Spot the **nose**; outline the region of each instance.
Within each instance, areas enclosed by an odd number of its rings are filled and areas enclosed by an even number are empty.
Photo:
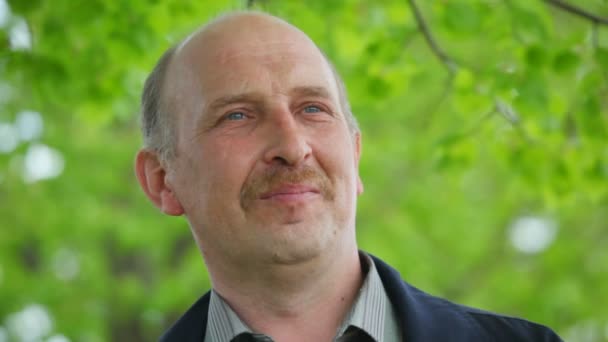
[[[288,166],[297,166],[304,162],[311,154],[312,150],[309,144],[303,127],[299,127],[296,117],[288,111],[284,111],[269,120],[270,122],[265,133],[267,134],[268,146],[264,154],[264,161],[269,164],[278,164]]]

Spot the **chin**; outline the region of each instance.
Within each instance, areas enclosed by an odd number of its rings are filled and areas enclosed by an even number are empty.
[[[322,250],[321,248],[305,248],[297,247],[295,248],[287,248],[279,249],[272,251],[272,263],[282,265],[292,265],[304,263],[308,261],[312,260],[316,258],[321,254]]]
[[[328,251],[334,249],[338,239],[338,231],[332,226],[321,226],[303,222],[298,222],[284,226],[273,232],[273,236],[265,239],[266,243],[264,248],[271,257],[271,261],[276,264],[290,265],[294,264],[303,263],[316,258]]]

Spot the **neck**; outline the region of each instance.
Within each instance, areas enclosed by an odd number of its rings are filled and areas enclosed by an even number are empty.
[[[287,265],[281,264],[266,264],[248,268],[245,272],[242,267],[233,268],[226,265],[207,264],[212,277],[214,290],[218,292],[243,321],[254,331],[269,335],[276,341],[332,341],[338,328],[355,300],[363,279],[360,262],[355,241],[349,248],[340,248],[300,263]]]

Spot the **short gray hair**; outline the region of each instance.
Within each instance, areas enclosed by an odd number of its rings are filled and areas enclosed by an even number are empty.
[[[176,141],[175,122],[172,118],[171,108],[167,103],[163,91],[164,85],[171,60],[180,44],[172,46],[161,57],[146,80],[141,99],[141,123],[144,147],[157,152],[161,161],[165,162],[174,157],[176,152],[175,141]],[[332,72],[337,86],[340,106],[344,114],[349,128],[352,134],[360,133],[359,126],[357,120],[353,114],[349,103],[345,84],[334,66],[326,55],[321,51]]]
[[[162,161],[168,160],[174,156],[175,152],[175,123],[170,112],[170,108],[166,103],[163,89],[167,73],[171,60],[178,46],[174,45],[163,53],[161,57],[146,80],[144,86],[141,99],[141,125],[144,147],[157,152]]]
[[[349,102],[345,83],[339,74],[335,66],[334,65],[323,51],[319,49],[325,60],[328,64],[331,70],[338,89],[338,93],[340,106],[344,114],[349,128],[352,134],[358,133],[360,132],[360,128],[357,120],[353,113]]]

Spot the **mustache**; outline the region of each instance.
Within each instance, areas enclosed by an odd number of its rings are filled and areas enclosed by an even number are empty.
[[[265,170],[262,174],[248,177],[241,191],[240,201],[243,208],[246,209],[257,199],[263,194],[286,184],[300,184],[315,187],[323,197],[327,199],[333,199],[334,195],[329,178],[321,171],[308,165],[296,168],[285,166],[274,166]]]

